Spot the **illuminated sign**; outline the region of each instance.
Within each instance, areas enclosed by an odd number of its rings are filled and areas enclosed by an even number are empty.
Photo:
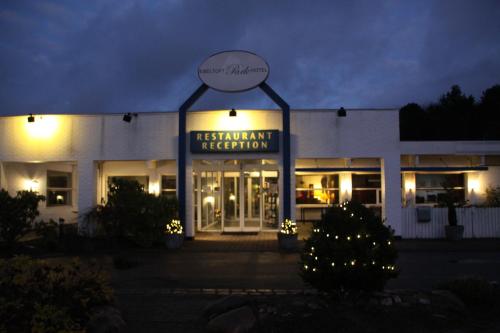
[[[235,152],[239,153],[246,152],[272,152],[274,153],[279,151],[279,130],[244,130],[242,131],[194,131],[190,132],[190,151],[193,153],[228,153]]]
[[[199,66],[198,73],[200,79],[206,84],[213,89],[225,92],[239,92],[249,90],[256,87],[267,79],[269,72],[269,67],[265,60],[255,54],[245,51],[225,51],[213,55],[207,59]]]

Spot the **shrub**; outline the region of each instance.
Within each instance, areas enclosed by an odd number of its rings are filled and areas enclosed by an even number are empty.
[[[108,199],[105,205],[98,206],[88,214],[87,218],[96,221],[103,231],[106,236],[118,240],[131,239],[136,243],[143,246],[149,246],[153,243],[162,241],[164,228],[166,223],[177,217],[178,206],[176,200],[168,198],[164,196],[158,196],[145,192],[143,186],[136,181],[121,179],[117,179],[109,185]]]
[[[494,187],[490,187],[486,189],[486,197],[485,204],[486,206],[495,207],[500,207],[500,187],[492,188]]]
[[[112,292],[108,284],[108,280],[96,266],[91,264],[85,265],[76,260],[66,264],[50,264],[46,261],[36,260],[24,256],[0,261],[0,332],[34,332],[38,333],[65,332],[83,332],[91,313],[91,309],[97,306],[110,304],[112,300]]]
[[[38,241],[41,246],[49,250],[57,250],[59,243],[59,226],[54,220],[50,219],[49,222],[40,221],[34,224],[34,229],[36,234],[40,237]]]
[[[11,197],[6,190],[0,189],[0,239],[6,243],[8,247],[12,247],[19,239],[30,231],[35,218],[39,215],[38,206],[39,202],[45,200],[44,196],[39,195],[35,192],[29,191],[18,191],[15,197]]]
[[[453,279],[442,283],[438,285],[438,289],[448,290],[457,295],[466,305],[481,305],[486,306],[493,305],[498,302],[498,298],[500,295],[500,291],[488,281],[478,277],[462,277],[464,278]]]
[[[371,210],[358,203],[349,202],[337,207],[332,207],[324,215],[322,220],[314,224],[310,238],[306,240],[303,252],[301,256],[301,275],[304,281],[317,289],[331,293],[341,293],[347,291],[370,291],[383,289],[388,279],[396,277],[398,273],[395,263],[397,253],[393,243],[393,234]]]

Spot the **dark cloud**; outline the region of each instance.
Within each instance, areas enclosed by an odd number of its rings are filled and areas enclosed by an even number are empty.
[[[197,67],[209,54],[228,49],[246,49],[263,56],[272,67],[268,82],[295,108],[354,107],[396,107],[411,101],[424,103],[434,100],[453,84],[460,84],[466,92],[479,96],[481,91],[498,82],[500,75],[500,19],[500,3],[496,1],[428,1],[412,2],[390,1],[183,1],[150,1],[111,0],[74,2],[60,1],[3,1],[0,5],[0,114],[56,112],[64,113],[175,110],[200,83],[196,74]],[[242,107],[275,107],[259,90],[240,94],[226,94],[209,91],[194,108]]]

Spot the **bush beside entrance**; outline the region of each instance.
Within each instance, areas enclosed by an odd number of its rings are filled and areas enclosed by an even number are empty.
[[[109,185],[108,198],[106,204],[98,206],[88,214],[88,220],[97,222],[98,232],[108,237],[117,240],[129,239],[133,241],[138,245],[148,247],[155,243],[163,242],[163,238],[165,225],[173,219],[177,218],[178,212],[178,205],[176,200],[161,195],[157,196],[146,192],[141,184],[136,181],[121,179],[117,179]]]

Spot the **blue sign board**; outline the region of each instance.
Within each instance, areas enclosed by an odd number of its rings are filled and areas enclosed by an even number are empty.
[[[190,131],[190,149],[191,153],[236,153],[259,152],[275,153],[279,151],[279,130],[243,130],[241,131]]]

